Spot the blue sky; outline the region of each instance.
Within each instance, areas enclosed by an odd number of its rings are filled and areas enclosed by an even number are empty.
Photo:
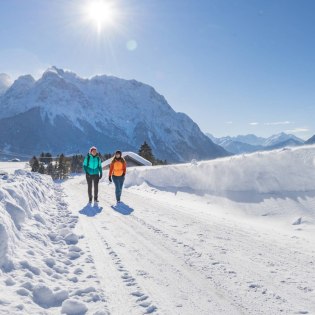
[[[97,32],[96,24],[87,18],[87,0],[0,0],[0,72],[6,72],[14,78],[21,74],[31,73],[38,78],[43,71],[51,65],[72,70],[82,76],[87,77],[103,73],[129,79],[135,79],[151,85],[160,93],[164,95],[174,110],[187,113],[205,131],[218,136],[254,133],[260,136],[266,136],[283,131],[289,132],[306,139],[315,134],[315,26],[313,15],[315,11],[315,1],[311,0],[120,0],[114,1],[116,17],[112,25],[104,26],[101,33]]]

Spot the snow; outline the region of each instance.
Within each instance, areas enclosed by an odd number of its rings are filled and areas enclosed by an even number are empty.
[[[128,156],[134,160],[140,163],[141,165],[146,166],[152,166],[152,163],[149,161],[145,159],[139,155],[133,152],[129,152],[131,151],[127,152],[122,152],[122,156],[125,158],[127,156]],[[102,168],[106,168],[111,162],[113,158],[112,156],[111,158],[106,160],[107,161],[102,162]]]
[[[41,118],[37,123],[43,123],[55,126],[60,118],[66,124],[70,126],[68,133],[72,134],[78,129],[85,132],[91,129],[102,134],[104,138],[115,139],[116,143],[124,144],[127,150],[135,150],[147,137],[153,149],[159,147],[160,158],[175,161],[186,161],[199,153],[199,157],[207,158],[221,156],[228,154],[221,148],[213,145],[194,122],[186,115],[182,113],[176,113],[167,102],[163,96],[157,93],[153,87],[133,80],[126,80],[104,75],[86,79],[81,78],[74,73],[53,67],[45,71],[41,78],[35,81],[30,75],[19,77],[7,91],[0,97],[0,120],[4,118],[13,118],[35,108],[39,109]],[[61,151],[69,150],[69,143],[57,143]],[[114,144],[105,141],[103,145],[110,145],[112,151]],[[102,141],[95,138],[102,145]],[[107,153],[108,147],[103,149]],[[55,151],[57,146],[52,145]],[[182,144],[185,138],[185,145]]]
[[[74,176],[62,183],[54,183],[49,177],[18,170],[6,179],[0,179],[0,314],[85,314],[89,315],[120,314],[181,314],[315,314],[315,244],[315,145],[306,147],[266,152],[188,164],[134,168],[128,170],[121,204],[115,205],[114,186],[104,178],[100,184],[99,204],[87,205],[87,186],[84,176]],[[12,214],[13,205],[19,215]],[[5,163],[0,163],[0,168],[5,169]]]
[[[29,170],[31,169],[28,163],[24,162],[0,162],[0,170],[6,172],[10,174],[13,174],[16,170],[20,169]]]

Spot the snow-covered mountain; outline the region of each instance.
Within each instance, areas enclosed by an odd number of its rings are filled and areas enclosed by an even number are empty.
[[[208,133],[207,136],[215,143],[221,146],[229,152],[236,154],[255,152],[261,150],[271,150],[288,146],[298,146],[304,144],[303,140],[291,134],[282,133],[270,136],[269,138],[258,137],[252,134],[246,135],[241,135],[234,137],[226,136],[228,137],[217,138],[212,135]]]
[[[54,153],[65,153],[86,152],[92,144],[98,146],[102,152],[112,152],[118,148],[127,151],[137,151],[142,143],[146,141],[150,144],[156,157],[170,161],[186,161],[194,158],[199,159],[214,158],[227,155],[225,150],[211,141],[187,115],[175,112],[162,95],[158,94],[152,87],[134,80],[126,80],[104,75],[86,79],[81,78],[74,73],[53,67],[47,70],[37,82],[32,76],[28,75],[18,78],[8,90],[0,98],[0,148],[6,148],[12,151],[32,154],[47,151]]]
[[[312,137],[305,142],[305,144],[315,144],[315,135],[312,136]]]
[[[0,95],[4,93],[10,86],[12,83],[10,76],[4,73],[0,73]]]
[[[264,140],[263,146],[267,147],[277,145],[280,143],[286,142],[289,140],[293,140],[295,141],[291,143],[297,142],[295,143],[303,144],[304,142],[303,140],[291,134],[287,134],[283,132],[278,134],[268,137],[265,141]]]

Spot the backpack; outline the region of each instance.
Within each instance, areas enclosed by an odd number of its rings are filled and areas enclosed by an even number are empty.
[[[90,157],[90,153],[88,153],[87,156],[87,167],[89,167]],[[99,160],[100,158],[99,154],[98,152],[96,156],[98,157]]]

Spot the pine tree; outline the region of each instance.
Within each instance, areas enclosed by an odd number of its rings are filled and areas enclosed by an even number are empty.
[[[47,175],[53,176],[51,177],[54,178],[53,174],[54,172],[54,167],[52,162],[50,162],[47,167]]]
[[[145,141],[141,146],[138,153],[139,153],[140,157],[141,156],[147,160],[154,164],[155,162],[155,158],[152,152],[152,150],[148,143]]]
[[[46,153],[45,156],[45,164],[48,164],[52,162],[52,154],[50,153]]]
[[[39,171],[39,167],[40,167],[38,159],[34,156],[32,159],[32,163],[31,165],[32,167],[31,171],[33,172],[37,172]]]
[[[39,168],[38,172],[41,174],[45,174],[45,170],[44,163],[41,162],[39,166]]]
[[[59,165],[58,164],[59,157],[58,155],[58,160],[56,159],[55,161],[53,173],[52,177],[54,180],[59,178],[58,173],[58,169]]]
[[[69,170],[68,172],[67,160],[63,153],[61,154],[59,158],[58,169],[58,178],[60,179],[64,179],[68,176]]]

